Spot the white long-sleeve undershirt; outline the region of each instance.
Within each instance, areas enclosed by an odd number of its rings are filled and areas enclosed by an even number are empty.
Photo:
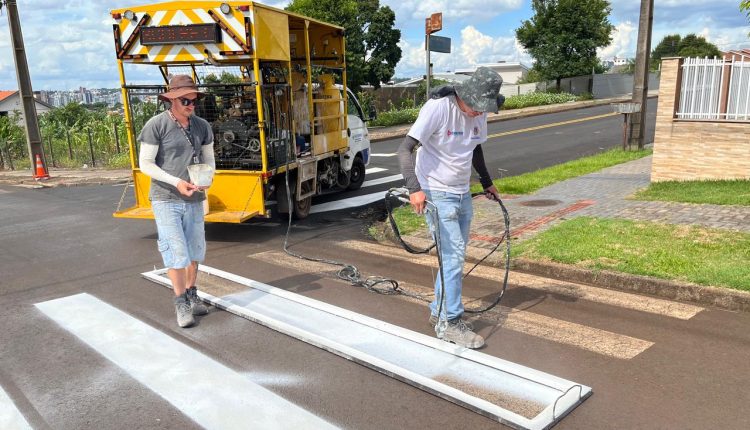
[[[139,161],[140,170],[145,174],[155,180],[169,184],[176,187],[181,179],[166,172],[158,166],[155,162],[159,147],[158,145],[148,144],[141,142],[140,148]],[[213,148],[213,143],[201,146],[202,161],[215,169],[215,160]]]

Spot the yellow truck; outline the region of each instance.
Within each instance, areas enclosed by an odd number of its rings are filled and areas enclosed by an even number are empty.
[[[190,74],[206,94],[196,108],[196,114],[210,122],[213,128],[216,169],[213,184],[207,192],[208,211],[204,219],[208,222],[240,223],[253,217],[271,217],[272,210],[301,219],[309,214],[313,195],[361,188],[370,156],[370,145],[365,114],[356,98],[346,86],[344,28],[257,3],[245,1],[177,1],[144,5],[112,10],[114,43],[121,84],[135,195],[135,206],[115,212],[113,216],[123,218],[153,218],[148,194],[151,180],[138,167],[137,136],[143,126],[144,106],[156,106],[153,115],[167,108],[156,96],[165,91],[170,75]],[[126,72],[135,79],[126,81]]]

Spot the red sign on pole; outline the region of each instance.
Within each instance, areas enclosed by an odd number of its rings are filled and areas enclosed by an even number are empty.
[[[442,29],[442,13],[433,13],[430,17],[425,19],[425,35],[429,35]]]
[[[429,33],[433,33],[441,30],[442,28],[442,13],[433,13],[430,18],[431,24],[431,32]]]

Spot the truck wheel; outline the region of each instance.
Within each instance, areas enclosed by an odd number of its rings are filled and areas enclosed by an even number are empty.
[[[312,195],[299,201],[293,200],[293,217],[298,220],[306,218],[309,214],[312,204]],[[301,188],[302,194],[304,194],[310,191],[312,186],[311,181],[309,181],[302,184]]]
[[[351,168],[350,175],[350,183],[346,190],[356,190],[360,188],[364,182],[365,176],[365,164],[360,156],[356,156]]]

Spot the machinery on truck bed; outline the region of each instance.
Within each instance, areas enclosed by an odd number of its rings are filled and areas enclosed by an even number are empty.
[[[362,185],[370,154],[370,144],[363,112],[356,98],[346,87],[345,45],[343,28],[253,2],[241,1],[176,1],[111,10],[115,48],[120,76],[135,194],[135,206],[115,212],[114,216],[124,218],[153,218],[148,194],[151,180],[138,169],[138,135],[147,118],[169,107],[155,96],[166,91],[170,75],[190,74],[205,95],[197,104],[195,113],[210,122],[214,133],[216,169],[212,186],[207,191],[208,211],[205,217],[206,222],[240,223],[255,216],[270,217],[274,204],[280,213],[302,218],[309,214],[312,197],[322,193],[358,188]],[[126,81],[126,70],[137,77],[138,84]],[[291,199],[287,194],[287,178]]]

